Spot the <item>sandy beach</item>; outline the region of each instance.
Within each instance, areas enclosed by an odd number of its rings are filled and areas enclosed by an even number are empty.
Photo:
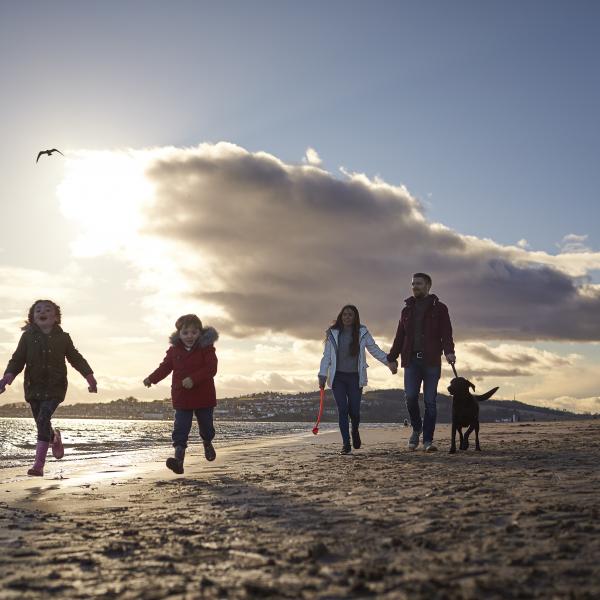
[[[143,463],[88,461],[70,464],[67,471],[50,458],[44,479],[25,477],[23,468],[0,470],[1,599],[56,598],[330,598],[596,598],[600,596],[600,421],[575,422],[482,424],[480,453],[470,450],[449,456],[449,425],[439,425],[436,434],[440,449],[438,453],[410,452],[406,446],[409,430],[403,427],[363,428],[364,447],[348,456],[339,456],[340,441],[338,433],[288,436],[219,449],[216,462],[206,463],[197,444],[189,449],[184,476],[175,476],[163,466],[166,455]]]

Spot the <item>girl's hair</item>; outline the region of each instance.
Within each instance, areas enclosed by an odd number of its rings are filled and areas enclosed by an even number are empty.
[[[185,327],[195,327],[201,331],[203,328],[201,320],[194,314],[187,314],[178,318],[175,324],[175,326],[178,333]]]
[[[357,307],[353,305],[345,305],[340,311],[336,319],[331,325],[330,329],[336,329],[340,331],[344,328],[342,317],[344,310],[349,309],[353,311],[354,315],[354,321],[352,325],[352,338],[350,346],[350,356],[357,356],[359,351],[359,339],[360,319]]]
[[[37,304],[42,303],[47,303],[53,306],[56,314],[56,324],[61,324],[61,310],[59,306],[54,302],[50,300],[46,299],[41,299],[35,301],[31,306],[28,312],[28,316],[22,329],[26,329],[34,323],[34,311]]]

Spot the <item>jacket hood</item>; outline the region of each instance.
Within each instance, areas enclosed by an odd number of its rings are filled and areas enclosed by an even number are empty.
[[[208,326],[202,329],[200,336],[192,348],[199,347],[206,347],[211,345],[219,339],[219,335],[216,329],[212,327]],[[170,335],[169,340],[170,344],[174,346],[178,343],[183,344],[179,336],[179,332],[175,331]]]
[[[417,299],[413,296],[411,296],[407,298],[406,297],[405,302],[407,306],[411,306],[415,304]],[[438,301],[439,303],[439,298],[434,294],[428,294],[428,299],[430,299],[430,301],[434,306]]]
[[[333,327],[329,327],[326,331],[326,338],[330,333],[334,336],[334,331],[336,336],[339,335],[339,330]],[[369,329],[363,324],[361,324],[359,328],[359,334],[361,335],[366,331]]]

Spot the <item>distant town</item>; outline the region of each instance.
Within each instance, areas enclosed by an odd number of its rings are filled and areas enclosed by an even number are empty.
[[[237,421],[309,422],[315,420],[319,405],[319,394],[315,392],[290,394],[271,392],[264,392],[232,398],[220,399],[215,410],[215,419]],[[62,404],[57,414],[59,418],[124,419],[138,420],[173,420],[173,411],[170,398],[143,402],[132,397],[99,403]],[[598,415],[573,413],[568,411],[529,405],[513,400],[488,400],[480,404],[480,421],[485,422],[534,421],[549,421],[594,418]],[[408,418],[402,389],[368,391],[364,394],[361,406],[361,421],[366,422],[378,422],[399,423]],[[24,401],[0,406],[0,417],[27,417],[31,415],[28,404]],[[437,399],[438,422],[451,422],[451,412],[452,402],[450,397],[440,394]],[[337,422],[337,411],[331,391],[327,389],[322,422]]]

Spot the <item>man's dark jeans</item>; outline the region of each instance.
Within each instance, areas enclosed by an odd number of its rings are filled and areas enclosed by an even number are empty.
[[[348,417],[350,417],[353,429],[358,429],[360,422],[360,405],[362,393],[362,389],[359,385],[359,373],[350,373],[336,371],[332,385],[332,390],[337,405],[339,418],[339,426],[344,446],[350,446],[349,423]]]
[[[37,441],[52,442],[54,432],[51,423],[51,418],[60,403],[59,400],[53,399],[47,399],[49,400],[37,401],[34,400],[29,403],[32,411],[33,417],[36,423],[37,431]]]
[[[427,366],[424,359],[413,355],[409,364],[404,371],[404,382],[406,402],[413,430],[423,433],[423,443],[433,442],[437,413],[436,407],[437,387],[441,372],[441,366]],[[423,382],[423,392],[425,409],[423,421],[421,417],[418,401],[421,384]]]
[[[194,414],[198,423],[200,436],[205,444],[211,442],[215,435],[215,431],[213,423],[213,415],[214,407],[202,408],[192,410],[176,409],[175,414],[174,427],[172,435],[173,447],[181,446],[187,448],[188,439],[191,428]]]

